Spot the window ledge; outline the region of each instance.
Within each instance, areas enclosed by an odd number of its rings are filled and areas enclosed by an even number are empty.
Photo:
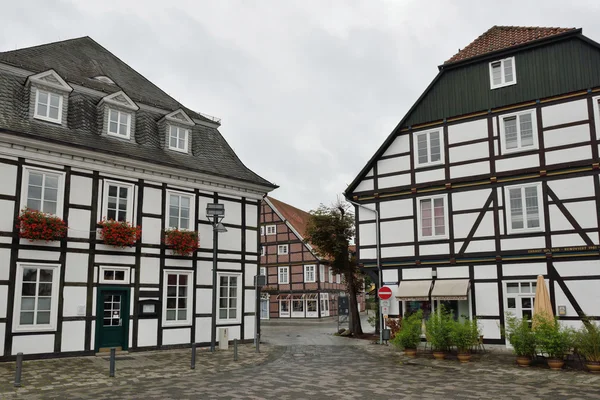
[[[131,140],[131,136],[130,135],[124,136],[116,133],[110,132],[107,129],[106,135],[107,133],[107,136],[113,137],[124,140]]]
[[[434,162],[431,162],[420,164],[415,159],[415,167],[413,168],[417,169],[429,167],[438,166],[442,166],[445,164],[443,160]]]
[[[445,234],[447,235],[443,235],[433,236],[423,237],[419,236],[419,241],[428,241],[443,240],[447,240],[449,239],[449,235]]]
[[[497,89],[514,85],[516,85],[517,82],[515,81],[513,82],[505,83],[497,85],[492,85],[490,89],[491,90]]]
[[[39,327],[27,326],[14,326],[12,330],[13,333],[20,332],[18,333],[30,332],[34,333],[35,332],[56,332],[57,330],[56,326]]]
[[[47,117],[36,115],[34,115],[34,119],[46,122],[48,122],[59,125],[62,125],[62,123],[61,119],[54,119]]]
[[[216,325],[228,325],[232,324],[241,323],[241,319],[237,318],[238,319],[217,319],[216,321]]]
[[[169,146],[168,149],[174,151],[178,152],[179,153],[188,154],[188,150],[181,149]]]
[[[163,321],[162,326],[165,327],[189,327],[192,325],[192,321],[191,320],[187,320],[185,321],[179,321],[175,322],[167,321]]]
[[[502,151],[502,155],[506,154],[525,153],[523,152],[534,151],[539,150],[539,147],[536,143],[536,145],[518,148],[513,149],[509,149],[503,148]]]

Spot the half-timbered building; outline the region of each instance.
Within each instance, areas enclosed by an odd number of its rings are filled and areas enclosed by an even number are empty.
[[[219,330],[228,327],[228,339],[253,340],[256,296],[252,282],[258,267],[260,201],[275,186],[245,167],[219,132],[220,121],[184,107],[88,36],[76,39],[0,53],[0,359],[10,359],[20,352],[32,357],[92,354],[108,347],[135,350],[209,344]],[[66,236],[55,241],[26,240],[16,226],[25,208],[61,218],[68,228]],[[105,219],[126,222],[142,229],[133,245],[120,248],[105,244],[98,223]],[[166,229],[199,232],[199,249],[188,255],[177,255],[163,240]],[[213,281],[213,227],[206,217],[207,204],[224,204],[224,233],[218,233],[216,281]]]
[[[390,308],[390,317],[397,317],[410,310],[423,309],[427,314],[443,303],[458,315],[476,316],[481,323],[485,342],[506,343],[500,331],[507,311],[526,317],[532,316],[537,274],[545,276],[555,314],[566,324],[579,325],[583,316],[600,317],[600,176],[599,142],[600,138],[600,45],[583,35],[581,29],[510,27],[495,26],[441,65],[438,74],[347,189],[346,197],[362,205],[356,208],[358,257],[368,272],[376,273],[379,255],[383,282],[393,287],[396,298]]]

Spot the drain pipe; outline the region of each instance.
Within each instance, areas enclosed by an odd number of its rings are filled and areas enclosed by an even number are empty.
[[[382,273],[380,259],[380,248],[379,217],[379,213],[376,208],[372,209],[363,205],[347,199],[348,202],[356,206],[375,213],[376,227],[375,225],[376,241],[376,259],[378,274],[378,288],[381,288],[383,284],[382,279]],[[381,311],[381,307],[378,307],[378,315],[379,319],[380,331],[379,344],[383,344],[383,317]]]

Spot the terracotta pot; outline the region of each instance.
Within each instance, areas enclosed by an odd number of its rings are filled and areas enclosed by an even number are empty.
[[[561,370],[564,364],[564,361],[561,359],[557,359],[551,358],[553,359],[547,359],[547,363],[551,370]]]
[[[469,353],[458,353],[457,358],[458,356],[458,360],[462,363],[468,363],[471,359],[471,354]]]
[[[441,351],[433,351],[433,355],[436,360],[443,360],[445,357],[445,353]]]
[[[586,366],[590,372],[595,373],[600,373],[600,362],[596,361],[586,361]]]
[[[414,358],[415,358],[417,354],[417,349],[413,349],[406,348],[404,349],[404,353],[407,357]]]
[[[517,364],[521,367],[528,367],[530,366],[532,361],[530,357],[526,356],[517,356],[516,359]]]

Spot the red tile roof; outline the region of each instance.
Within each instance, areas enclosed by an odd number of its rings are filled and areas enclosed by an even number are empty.
[[[299,209],[281,201],[275,199],[269,196],[268,199],[279,212],[304,238],[306,229],[310,215],[308,212]]]
[[[445,62],[445,64],[467,59],[495,51],[507,49],[511,47],[574,30],[577,28],[527,27],[505,26],[494,26],[487,31]]]

